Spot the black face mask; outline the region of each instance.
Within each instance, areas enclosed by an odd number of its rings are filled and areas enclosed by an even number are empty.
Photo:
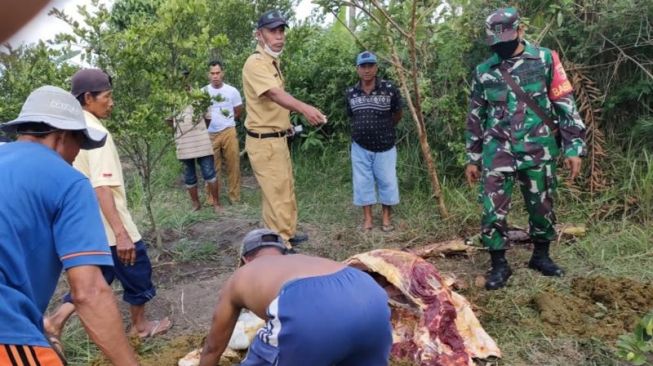
[[[498,54],[501,59],[506,59],[511,58],[513,54],[518,47],[520,43],[519,36],[517,38],[511,41],[501,42],[491,46],[492,51]]]

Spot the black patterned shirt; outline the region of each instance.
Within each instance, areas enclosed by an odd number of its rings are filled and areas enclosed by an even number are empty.
[[[382,152],[391,149],[395,144],[395,125],[392,116],[401,110],[401,97],[398,89],[389,81],[376,78],[375,87],[368,95],[363,91],[360,82],[346,90],[346,98],[347,114],[351,117],[352,129],[352,140],[367,150],[375,152]]]

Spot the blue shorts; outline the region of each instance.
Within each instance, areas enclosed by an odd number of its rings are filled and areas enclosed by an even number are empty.
[[[384,152],[376,152],[368,151],[353,141],[351,149],[351,154],[353,178],[353,204],[357,206],[367,206],[375,204],[379,201],[382,205],[391,206],[399,204],[399,193],[396,169],[397,152],[396,147]],[[379,199],[377,200],[377,189]]]
[[[150,260],[144,242],[141,240],[135,243],[136,260],[134,265],[128,266],[123,264],[118,258],[116,246],[110,246],[114,263],[114,267],[106,266],[101,267],[102,273],[108,284],[111,285],[116,278],[119,280],[123,288],[123,300],[131,305],[142,305],[152,299],[156,294],[156,290],[151,280],[152,268]],[[67,293],[63,298],[63,302],[72,302],[71,294]]]
[[[307,366],[384,366],[388,365],[392,339],[392,333],[387,294],[368,274],[356,269],[348,267],[330,275],[311,277],[290,281],[281,288],[279,295],[268,307],[267,311],[269,320],[264,327],[259,330],[241,366]]]
[[[191,188],[197,186],[196,161],[198,165],[199,164],[202,176],[204,181],[212,183],[216,181],[216,174],[214,164],[214,160],[212,155],[208,155],[203,157],[191,159],[185,159],[180,161],[184,164],[184,182],[187,188]]]

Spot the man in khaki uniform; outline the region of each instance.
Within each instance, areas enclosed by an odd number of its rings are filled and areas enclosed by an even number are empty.
[[[262,216],[266,227],[277,232],[291,245],[307,240],[307,236],[296,234],[297,220],[297,208],[294,190],[294,182],[291,161],[286,136],[292,133],[289,112],[294,111],[302,114],[314,126],[326,123],[326,116],[316,108],[296,99],[284,90],[284,82],[280,67],[279,57],[285,42],[285,29],[288,25],[279,10],[272,10],[263,14],[259,19],[256,34],[258,43],[255,53],[248,58],[243,68],[243,87],[246,100],[247,115],[245,125],[247,131],[246,148],[252,168],[262,191]]]

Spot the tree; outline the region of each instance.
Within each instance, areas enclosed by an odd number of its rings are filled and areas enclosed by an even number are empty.
[[[345,134],[349,125],[349,119],[345,111],[344,91],[358,80],[353,66],[358,49],[352,38],[343,27],[338,24],[326,29],[310,24],[303,24],[293,28],[288,37],[284,52],[284,57],[282,63],[287,89],[291,91],[294,96],[312,105],[318,106],[327,114],[329,123],[318,129],[311,129],[306,122],[302,147],[306,149],[313,147],[324,148],[323,141],[325,137],[334,138],[338,141],[346,139]],[[299,115],[294,113],[291,117],[294,123],[302,123]]]
[[[429,42],[432,31],[432,23],[429,17],[439,2],[425,2],[416,0],[399,2],[391,1],[387,3],[375,0],[367,1],[354,0],[350,1],[330,0],[318,2],[324,7],[328,9],[337,17],[340,8],[353,7],[360,10],[368,19],[367,26],[373,29],[379,39],[386,46],[377,48],[386,60],[390,62],[399,81],[399,85],[415,125],[423,161],[426,165],[427,173],[431,183],[432,192],[441,216],[445,218],[449,216],[442,192],[439,178],[428,139],[423,106],[425,92],[423,88],[424,74],[421,70],[426,64]],[[352,35],[356,36],[355,30],[350,29]]]
[[[118,147],[124,156],[137,170],[144,193],[144,203],[151,228],[160,247],[161,239],[151,205],[157,193],[153,189],[153,181],[160,162],[172,145],[172,136],[162,121],[176,114],[191,103],[198,117],[206,110],[210,102],[207,94],[198,92],[199,86],[205,84],[208,62],[216,58],[235,62],[231,69],[240,70],[247,54],[252,53],[254,24],[263,11],[274,7],[292,14],[292,8],[298,0],[269,0],[254,2],[239,0],[212,1],[206,0],[117,0],[111,9],[93,0],[90,8],[78,7],[83,19],[82,23],[77,22],[59,10],[53,10],[52,14],[68,23],[73,29],[72,34],[60,34],[56,41],[70,48],[81,47],[83,60],[108,72],[113,77],[115,106],[112,118],[106,124],[115,135]],[[188,79],[195,82],[195,92],[189,93],[184,89]],[[234,73],[237,78],[235,84],[240,84],[240,73]]]
[[[69,23],[73,29],[73,35],[58,36],[59,41],[83,46],[85,60],[107,71],[113,78],[115,106],[112,118],[106,124],[113,133],[123,156],[129,160],[137,170],[144,191],[144,202],[151,229],[156,236],[157,245],[161,247],[161,239],[152,207],[157,192],[153,190],[153,181],[157,166],[172,144],[171,134],[163,122],[166,118],[178,114],[186,105],[193,104],[198,115],[204,112],[209,103],[208,95],[201,93],[189,93],[185,91],[185,72],[190,71],[191,77],[204,77],[209,50],[227,44],[227,39],[223,35],[210,36],[208,19],[195,16],[209,12],[207,2],[202,0],[122,0],[116,2],[114,9],[110,10],[94,1],[94,11],[80,8],[84,19],[83,24],[79,24],[60,11],[54,11],[54,15]]]
[[[73,73],[74,67],[66,62],[70,52],[66,49],[54,49],[41,42],[37,44],[13,48],[7,45],[0,49],[0,121],[8,121],[17,117],[25,100],[32,90],[44,85],[52,85],[61,87],[69,90],[69,84],[68,80]]]

